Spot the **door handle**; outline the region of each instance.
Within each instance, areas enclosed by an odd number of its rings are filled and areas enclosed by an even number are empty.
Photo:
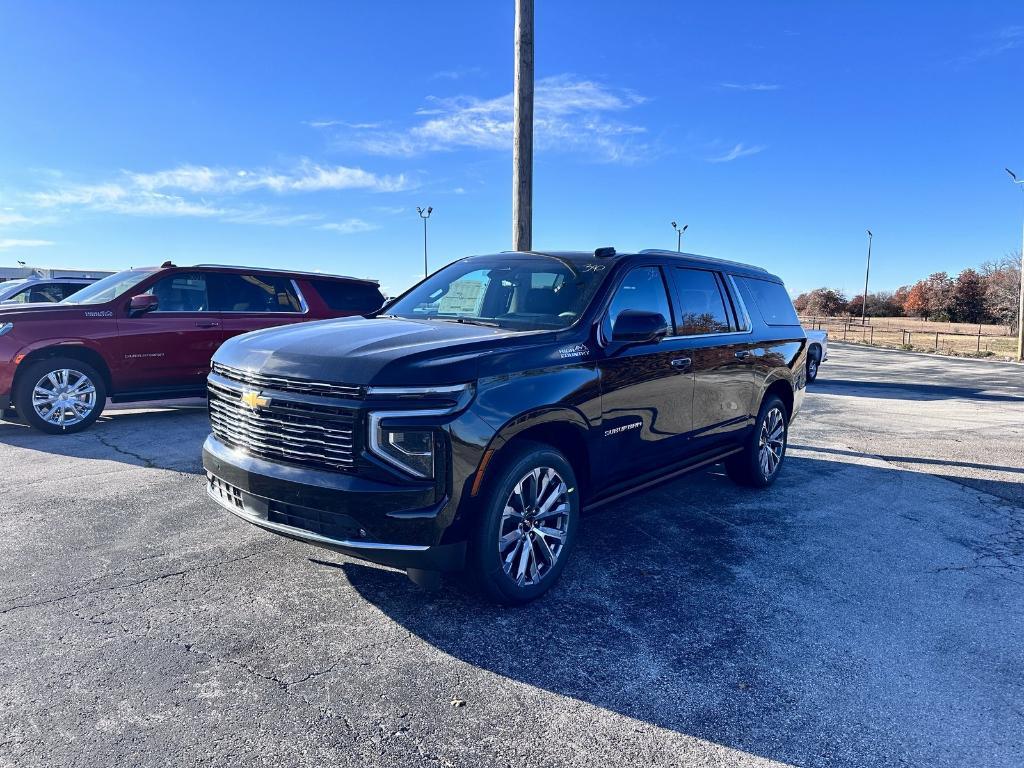
[[[198,328],[215,328],[220,326],[220,323],[217,321],[196,321],[195,326]]]
[[[751,356],[753,354],[747,350],[740,350],[735,353],[735,357],[740,360],[743,360]]]
[[[690,358],[679,358],[671,360],[671,366],[677,369],[682,370],[689,368],[692,362]]]

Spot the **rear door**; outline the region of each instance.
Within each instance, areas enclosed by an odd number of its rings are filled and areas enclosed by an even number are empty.
[[[751,422],[754,381],[751,356],[749,324],[736,314],[726,286],[726,277],[714,270],[674,266],[669,268],[675,300],[678,336],[692,362],[693,388],[692,442],[694,452],[709,448],[716,444],[738,440]]]
[[[220,314],[211,308],[206,272],[181,270],[169,274],[155,282],[146,292],[158,297],[158,308],[140,316],[129,316],[127,299],[117,321],[122,355],[120,389],[129,391],[202,387],[209,370],[211,357],[223,340]]]
[[[303,321],[310,319],[304,300],[295,282],[286,276],[255,272],[249,273],[210,273],[210,288],[213,305],[220,313],[225,339],[247,332]]]
[[[616,288],[602,323],[602,334],[606,340],[603,357],[598,364],[601,376],[603,418],[600,430],[605,483],[610,483],[639,476],[670,464],[684,456],[685,436],[690,429],[693,394],[693,374],[679,338],[670,336],[652,344],[627,344],[611,341],[611,330],[618,314],[626,309],[661,313],[672,328],[672,311],[662,268],[657,265],[631,267]]]

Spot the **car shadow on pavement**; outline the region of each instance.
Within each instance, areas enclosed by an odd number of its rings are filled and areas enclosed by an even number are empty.
[[[959,399],[989,402],[1024,403],[1024,397],[1015,395],[986,391],[986,387],[954,386],[939,384],[909,383],[835,379],[821,377],[811,386],[814,393],[902,400],[929,401]]]
[[[846,462],[837,457],[790,457],[781,479],[765,493],[736,488],[717,469],[676,482],[583,518],[580,541],[558,587],[537,602],[520,608],[499,608],[451,586],[425,595],[400,573],[346,561],[340,564],[354,588],[393,621],[445,653],[484,670],[661,727],[771,759],[800,765],[1011,764],[1010,753],[1022,744],[1019,715],[998,704],[1024,683],[1019,626],[1022,610],[1019,580],[1024,579],[1024,511],[981,501],[974,492],[925,475]]]
[[[0,421],[0,443],[68,458],[115,461],[134,466],[172,470],[199,474],[203,472],[201,461],[202,444],[209,429],[205,405],[189,404],[169,406],[152,406],[133,404],[130,410],[109,409],[91,426],[81,432],[64,435],[45,434],[19,422]]]

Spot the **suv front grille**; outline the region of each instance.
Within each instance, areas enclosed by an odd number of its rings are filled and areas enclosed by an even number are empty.
[[[296,378],[258,373],[214,362],[212,368],[213,372],[229,380],[255,388],[267,388],[279,391],[325,396],[356,398],[362,398],[365,393],[362,386],[327,382],[311,381]]]
[[[252,409],[241,401],[242,390],[212,380],[208,381],[209,410],[213,434],[223,444],[253,456],[290,463],[334,470],[352,471],[355,462],[354,427],[356,422],[352,411],[346,408],[316,404],[276,397],[274,392],[265,392],[271,401],[269,407]]]

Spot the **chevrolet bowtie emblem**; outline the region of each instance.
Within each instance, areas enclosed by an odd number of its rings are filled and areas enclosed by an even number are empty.
[[[264,396],[259,392],[247,390],[242,393],[240,400],[243,404],[252,410],[256,410],[270,405],[270,398]]]

